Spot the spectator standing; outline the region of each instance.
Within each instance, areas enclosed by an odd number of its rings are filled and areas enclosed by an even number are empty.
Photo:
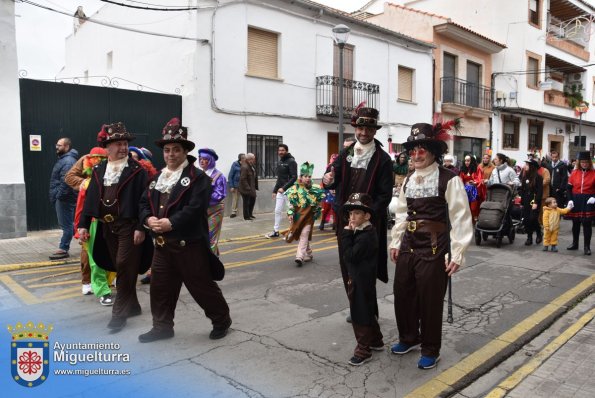
[[[443,158],[443,166],[447,169],[454,173],[455,175],[459,175],[460,171],[454,164],[454,158],[452,155],[446,154]]]
[[[404,181],[406,176],[409,174],[409,170],[408,157],[405,151],[404,151],[399,154],[395,163],[393,166],[393,170],[395,177],[394,187],[399,190]]]
[[[482,172],[477,167],[475,157],[471,155],[466,155],[459,175],[463,181],[473,219],[473,223],[475,224],[479,215],[480,206],[486,195],[485,185],[483,184],[482,177]]]
[[[273,231],[265,236],[270,239],[271,238],[279,237],[279,233],[280,223],[287,204],[287,196],[283,194],[297,181],[297,164],[293,156],[288,151],[288,146],[284,144],[278,144],[278,151],[279,161],[277,167],[277,178],[276,183],[273,189],[272,197],[275,202],[275,215]]]
[[[553,197],[549,197],[544,200],[543,217],[544,237],[543,242],[544,246],[543,251],[548,251],[551,245],[551,252],[558,252],[557,246],[558,242],[558,235],[560,227],[560,217],[567,214],[572,210],[572,206],[562,209],[558,207],[556,199]]]
[[[560,160],[558,151],[552,150],[550,154],[551,158],[551,162],[549,164],[549,170],[551,178],[550,183],[551,190],[550,191],[551,195],[555,198],[558,206],[563,208],[567,202],[567,191],[569,172],[568,167],[565,162]]]
[[[527,239],[525,245],[533,245],[533,232],[536,232],[536,238],[535,243],[542,243],[542,232],[538,221],[543,195],[543,177],[538,173],[539,165],[537,161],[530,159],[525,161],[525,166],[523,170],[520,192],[523,218],[523,221],[527,235]]]
[[[225,198],[227,194],[226,188],[227,184],[225,176],[216,167],[216,163],[218,156],[214,150],[209,148],[203,148],[198,150],[199,156],[199,163],[200,167],[206,175],[210,177],[212,191],[207,212],[210,247],[212,251],[215,255],[219,256],[218,242],[221,230],[224,213]]]
[[[487,185],[489,186],[496,183],[506,184],[516,189],[521,185],[518,177],[516,172],[508,165],[509,159],[506,155],[501,153],[497,153],[493,161],[495,166],[494,170],[493,170]]]
[[[569,178],[568,183],[569,207],[572,203],[573,207],[572,211],[568,215],[572,220],[572,230],[573,242],[566,250],[577,250],[581,225],[583,226],[584,246],[584,255],[591,255],[590,245],[592,233],[592,223],[595,218],[595,172],[589,151],[580,151],[577,159],[576,166]]]
[[[484,186],[487,186],[490,177],[495,167],[491,160],[491,158],[489,154],[484,154],[482,158],[482,162],[478,166],[479,170],[481,170],[482,175],[482,179]]]
[[[247,153],[243,163],[242,163],[240,172],[239,191],[242,197],[243,207],[243,219],[249,221],[255,218],[253,215],[253,211],[256,199],[257,183],[257,177],[254,165],[256,160],[254,154],[250,153]]]
[[[331,216],[333,220],[332,231],[336,229],[337,220],[337,216],[333,208],[334,203],[335,199],[335,191],[327,188],[322,184],[321,186],[324,190],[325,195],[322,204],[322,212],[320,225],[318,230],[324,230],[325,223],[330,222]],[[338,154],[332,154],[329,159],[328,168],[338,156]]]
[[[228,176],[228,181],[230,188],[230,192],[232,200],[232,207],[231,211],[230,218],[236,218],[238,210],[239,191],[240,175],[241,165],[245,158],[245,154],[241,153],[238,156],[238,160],[233,162],[230,169]]]
[[[71,147],[71,140],[66,137],[59,139],[55,146],[56,152],[58,159],[53,168],[51,173],[49,193],[50,203],[54,206],[57,216],[58,222],[62,231],[62,236],[59,245],[59,249],[49,256],[50,260],[55,260],[69,257],[70,244],[74,233],[74,216],[77,199],[77,194],[65,181],[65,175],[76,163],[79,156],[77,150]]]
[[[349,278],[345,262],[342,256],[343,250],[343,243],[340,234],[346,224],[342,208],[352,193],[366,193],[372,197],[374,214],[387,215],[387,208],[392,198],[393,182],[392,159],[383,149],[381,143],[374,138],[378,129],[382,127],[378,123],[379,111],[373,108],[358,107],[354,112],[351,119],[351,125],[355,128],[356,142],[341,151],[339,156],[327,170],[323,178],[324,187],[336,190],[335,211],[338,216],[337,234],[340,266],[345,289],[349,292],[348,283]],[[378,235],[377,278],[386,283],[388,282],[387,259],[387,217],[378,216],[374,220],[374,226]]]

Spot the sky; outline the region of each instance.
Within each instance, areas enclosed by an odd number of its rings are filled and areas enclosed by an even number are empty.
[[[22,77],[43,80],[54,79],[64,65],[65,53],[65,40],[73,31],[73,18],[69,16],[47,10],[16,0],[15,12],[16,16],[15,20],[16,28],[18,62]],[[79,5],[83,7],[85,14],[90,17],[105,4],[99,0],[30,0],[34,2],[73,15]],[[317,0],[322,4],[347,11],[352,11],[357,9],[367,2],[366,0]],[[187,0],[141,0],[145,3],[150,3],[158,5],[182,5],[187,4]],[[150,31],[150,25],[138,26],[131,22],[130,27]]]

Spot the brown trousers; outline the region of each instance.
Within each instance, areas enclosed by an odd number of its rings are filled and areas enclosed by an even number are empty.
[[[106,241],[112,263],[115,264],[117,275],[117,295],[116,300],[112,308],[112,316],[118,318],[127,317],[141,310],[136,291],[136,285],[141,257],[142,249],[142,245],[134,245],[133,240],[136,223],[136,220],[127,220],[123,219],[110,223],[103,224],[103,236]],[[147,234],[146,239],[151,239]]]
[[[375,320],[372,325],[362,325],[352,322],[352,325],[357,343],[356,347],[353,355],[361,358],[367,358],[372,355],[370,347],[381,347],[384,345],[383,338],[378,322]]]
[[[171,329],[174,325],[173,321],[176,307],[182,284],[183,283],[199,306],[204,310],[206,315],[211,321],[214,328],[227,328],[231,322],[228,305],[217,283],[212,280],[208,263],[207,246],[199,242],[189,243],[182,247],[175,243],[168,242],[162,247],[156,246],[153,258],[150,292],[150,300],[153,319],[153,327],[157,329]]]
[[[90,284],[91,282],[91,271],[88,254],[86,250],[83,247],[81,250],[80,260],[81,270],[82,280],[82,284]]]
[[[443,303],[448,279],[446,272],[444,256],[439,255],[432,261],[422,259],[414,253],[401,251],[397,259],[393,290],[395,298],[394,306],[400,342],[411,345],[421,343],[421,355],[435,357],[439,355],[441,344]]]

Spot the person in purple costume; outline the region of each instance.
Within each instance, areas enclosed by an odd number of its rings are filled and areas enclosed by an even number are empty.
[[[216,169],[216,163],[218,156],[214,150],[209,148],[203,148],[198,150],[199,158],[199,167],[211,178],[212,192],[207,213],[209,230],[210,248],[215,255],[219,256],[218,242],[221,230],[222,223],[224,215],[224,202],[227,195],[227,182],[225,177],[222,172]]]

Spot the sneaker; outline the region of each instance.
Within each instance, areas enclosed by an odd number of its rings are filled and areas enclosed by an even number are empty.
[[[305,256],[303,261],[306,262],[311,262],[313,260],[313,256],[307,256],[306,258]]]
[[[437,362],[440,360],[440,356],[435,357],[421,356],[419,361],[418,364],[418,368],[421,369],[431,369],[437,366]]]
[[[93,291],[91,285],[92,284],[83,284],[82,287],[82,294],[85,295],[89,295],[93,293]]]
[[[547,252],[549,250],[549,246],[544,246],[542,250]]]
[[[352,320],[351,315],[348,315],[346,318],[346,322],[348,323],[352,323]]]
[[[62,250],[58,250],[50,255],[49,258],[51,260],[57,260],[67,258],[69,257],[69,253],[66,251]]]
[[[371,359],[371,357],[365,358],[354,356],[347,362],[351,365],[354,366],[359,366],[363,364]]]
[[[420,343],[411,345],[403,343],[396,343],[398,344],[394,344],[391,348],[391,353],[399,355],[403,355],[415,349],[420,346]]]
[[[99,300],[100,304],[104,306],[111,306],[114,304],[114,300],[112,295],[110,294],[109,294],[102,296]]]
[[[551,247],[551,251],[554,252],[558,252],[557,246],[556,245],[552,245]]]
[[[303,264],[303,260],[298,258],[297,259],[296,257],[295,262],[297,266],[297,267],[301,267]]]
[[[142,334],[138,336],[138,340],[142,343],[147,343],[159,340],[168,339],[174,337],[174,329],[160,329],[152,328],[149,332]]]
[[[220,339],[226,336],[229,330],[229,328],[232,322],[231,319],[230,319],[227,325],[223,327],[214,327],[211,332],[210,331],[209,337],[211,340],[215,340]]]
[[[370,346],[369,348],[374,351],[384,351],[384,345],[380,345],[376,346]]]
[[[270,233],[265,235],[265,237],[269,239],[274,238],[278,238],[280,236],[278,231],[274,231]]]

